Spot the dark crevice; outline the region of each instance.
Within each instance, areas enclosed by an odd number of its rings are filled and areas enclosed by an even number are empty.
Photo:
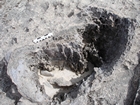
[[[8,64],[6,60],[5,59],[5,58],[1,60],[0,63],[0,70],[1,74],[0,77],[2,81],[2,86],[1,84],[2,88],[2,91],[6,93],[6,96],[10,98],[11,99],[15,100],[15,105],[17,105],[17,103],[18,103],[20,98],[22,97],[20,93],[18,91],[16,86],[12,81],[8,74],[7,73],[7,64]]]
[[[140,105],[140,88],[139,90],[140,86],[139,88],[140,84],[140,61],[139,64],[135,67],[134,72],[134,74],[129,83],[129,85],[126,99],[124,105]],[[139,57],[139,62],[140,60],[140,55]]]
[[[61,86],[61,87],[56,84],[55,86],[54,84],[55,89],[56,87],[59,88],[60,88],[59,94],[58,92],[55,96],[54,94],[53,101],[54,102],[58,103],[56,102],[60,103],[59,104],[64,101],[66,101],[64,100],[68,97],[74,99],[77,97],[80,85],[82,84],[82,81],[78,82],[78,83],[71,86]]]

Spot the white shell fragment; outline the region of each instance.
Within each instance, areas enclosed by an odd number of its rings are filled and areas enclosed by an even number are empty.
[[[47,71],[42,70],[41,69],[40,74],[44,76],[49,76],[53,77],[54,75],[51,73]]]
[[[47,34],[41,37],[39,37],[32,41],[35,43],[37,43],[41,41],[49,38],[53,36],[53,33],[48,33],[50,34]]]

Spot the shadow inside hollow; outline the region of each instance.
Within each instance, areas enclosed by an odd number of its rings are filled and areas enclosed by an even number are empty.
[[[140,86],[139,88],[140,84],[140,53],[139,56],[139,64],[135,67],[134,72],[134,74],[130,81],[129,80],[129,85],[126,99],[124,105],[140,105]]]
[[[1,81],[1,85],[2,91],[6,93],[6,96],[10,98],[11,99],[15,100],[15,105],[17,104],[19,100],[22,96],[21,95],[18,91],[16,86],[12,81],[8,74],[7,73],[7,64],[8,64],[6,60],[5,59],[4,57],[0,62],[0,69],[1,75],[0,75],[2,83]]]
[[[129,41],[129,37],[133,36],[134,34],[133,20],[131,20],[127,18],[121,18],[118,16],[112,13],[107,12],[106,10],[102,9],[102,12],[98,11],[101,9],[93,8],[88,8],[90,14],[93,21],[93,23],[92,24],[88,24],[83,31],[83,29],[78,29],[77,31],[82,35],[83,39],[84,44],[85,42],[85,47],[90,45],[90,47],[94,46],[96,48],[97,52],[94,51],[93,52],[91,48],[88,52],[88,62],[89,61],[91,62],[98,67],[99,64],[99,68],[102,64],[102,61],[100,60],[103,60],[104,64],[112,64],[112,67],[124,52],[127,46],[127,42]],[[94,53],[98,53],[95,55],[98,55],[100,59],[95,59],[97,57],[94,57],[94,60],[92,59]],[[112,71],[110,70],[112,69],[108,69],[108,72]],[[82,30],[81,34],[80,32],[80,30]],[[92,54],[89,53],[92,51]],[[131,31],[130,29],[131,27]]]

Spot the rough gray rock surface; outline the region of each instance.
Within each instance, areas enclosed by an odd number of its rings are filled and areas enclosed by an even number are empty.
[[[0,101],[0,105],[140,105],[140,89],[139,85],[140,75],[140,11],[140,1],[136,0],[125,0],[127,1],[119,0],[83,0],[79,1],[75,0],[57,0],[53,1],[47,0],[26,0],[22,1],[18,0],[13,1],[7,0],[1,0],[0,5],[0,77]],[[36,38],[47,34],[51,32],[55,35],[54,36],[36,44],[31,41]]]

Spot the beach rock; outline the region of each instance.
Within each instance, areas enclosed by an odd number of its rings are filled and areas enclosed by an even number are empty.
[[[0,104],[3,105],[140,105],[140,95],[139,82],[140,78],[139,73],[140,69],[139,65],[140,61],[139,53],[140,45],[140,10],[139,12],[140,2],[137,0],[126,0],[125,2],[122,0],[79,0],[81,1],[73,0],[57,0],[53,1],[47,0],[18,0],[14,1],[6,0],[1,0],[0,3],[0,98]],[[53,33],[52,37],[43,40],[37,43],[32,42],[36,39],[49,33]]]

